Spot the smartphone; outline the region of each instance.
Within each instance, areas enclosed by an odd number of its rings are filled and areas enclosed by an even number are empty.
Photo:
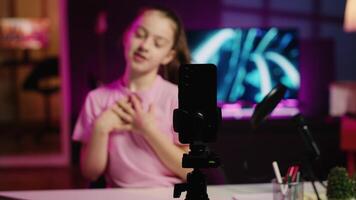
[[[216,140],[217,130],[221,120],[221,112],[217,105],[217,67],[213,64],[186,64],[181,66],[179,70],[178,95],[178,108],[174,112],[174,117],[173,121],[175,131],[179,133],[179,142],[186,144],[196,142],[215,142]]]

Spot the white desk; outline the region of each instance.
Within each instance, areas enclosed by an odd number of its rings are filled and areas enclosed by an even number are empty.
[[[96,199],[105,200],[173,200],[173,188],[170,187],[166,188],[158,188],[136,189],[88,189],[66,190],[22,191],[4,191],[0,192],[0,197],[8,197],[16,199],[39,200],[88,200],[98,200]],[[243,185],[235,185],[213,186],[208,186],[208,192],[210,200],[262,200],[273,200],[272,191],[272,184],[245,184]],[[308,182],[304,186],[305,195],[308,197],[303,199],[315,199],[313,197],[311,186]],[[317,185],[319,190],[325,200],[325,190],[318,184]],[[179,200],[182,200],[186,197],[184,192]]]

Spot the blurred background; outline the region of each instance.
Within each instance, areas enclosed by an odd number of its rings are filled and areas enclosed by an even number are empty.
[[[325,179],[330,168],[338,165],[348,167],[349,173],[353,172],[355,144],[348,138],[354,138],[356,123],[356,29],[344,28],[346,0],[209,0],[176,1],[172,0],[140,0],[126,1],[104,0],[30,0],[0,0],[0,190],[86,188],[87,184],[80,175],[78,167],[80,145],[71,141],[71,134],[86,95],[92,89],[116,79],[123,73],[123,56],[121,38],[125,28],[135,15],[138,8],[144,5],[161,5],[171,8],[180,15],[185,25],[194,62],[215,62],[219,69],[219,102],[223,109],[223,122],[216,142],[210,146],[222,159],[224,171],[229,183],[245,183],[268,182],[274,177],[270,162],[278,160],[283,171],[291,164],[300,160],[305,150],[305,146],[291,117],[296,111],[305,115],[315,138],[321,149],[321,157],[313,166],[318,178]],[[251,129],[249,119],[254,104],[277,82],[288,84],[293,91],[278,108],[274,116],[256,130]],[[270,87],[262,87],[267,84],[262,81],[261,66],[270,69]],[[214,53],[201,51],[207,44],[215,44]],[[242,68],[245,74],[244,79],[238,76]],[[227,45],[230,41],[240,42],[235,46]],[[224,79],[229,76],[233,76],[228,85]],[[263,57],[265,52],[272,52],[271,57]],[[218,33],[226,34],[219,40]],[[342,135],[347,132],[346,139]],[[344,140],[350,141],[345,145]]]

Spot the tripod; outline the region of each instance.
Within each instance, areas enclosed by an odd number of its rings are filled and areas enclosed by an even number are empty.
[[[187,191],[185,200],[209,200],[207,192],[207,188],[206,179],[205,175],[199,170],[202,168],[215,168],[220,165],[220,161],[216,154],[210,152],[206,146],[202,143],[197,142],[189,145],[191,150],[188,154],[183,154],[183,162],[182,164],[183,168],[193,168],[193,171],[187,174],[187,183],[176,184],[174,188],[174,198],[179,198],[182,192]]]

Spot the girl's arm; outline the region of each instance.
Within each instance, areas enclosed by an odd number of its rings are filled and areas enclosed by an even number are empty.
[[[166,135],[166,134],[161,133],[157,130],[155,131],[153,130],[144,134],[144,138],[147,140],[150,145],[154,150],[160,159],[167,167],[184,181],[186,181],[186,177],[187,173],[191,171],[191,169],[183,168],[182,167],[182,160],[183,154],[187,152],[188,151],[188,147],[180,147],[170,142],[170,140]]]
[[[122,109],[131,116],[130,121],[131,126],[132,124],[132,131],[143,136],[148,142],[163,163],[173,172],[183,180],[186,180],[186,174],[192,170],[190,169],[182,168],[182,160],[183,154],[187,152],[187,148],[180,147],[173,143],[171,141],[165,133],[162,133],[158,127],[155,117],[154,110],[154,106],[151,104],[147,112],[143,112],[141,103],[138,98],[134,95],[130,96],[130,100],[132,104],[132,108],[128,103],[124,103],[118,104]]]
[[[116,103],[110,108],[102,113],[95,121],[92,129],[92,133],[90,138],[88,142],[83,144],[81,150],[81,156],[80,161],[81,165],[81,169],[83,176],[90,180],[95,180],[101,176],[104,172],[106,168],[108,159],[108,144],[109,136],[110,132],[114,130],[119,131],[124,131],[131,130],[131,125],[124,122],[120,116],[122,115],[122,111]]]
[[[88,143],[83,143],[81,149],[81,157],[80,159],[81,171],[84,177],[92,181],[94,181],[97,179],[104,173],[106,166],[108,158],[108,140],[109,134],[98,130],[99,131],[93,131],[90,139]]]

